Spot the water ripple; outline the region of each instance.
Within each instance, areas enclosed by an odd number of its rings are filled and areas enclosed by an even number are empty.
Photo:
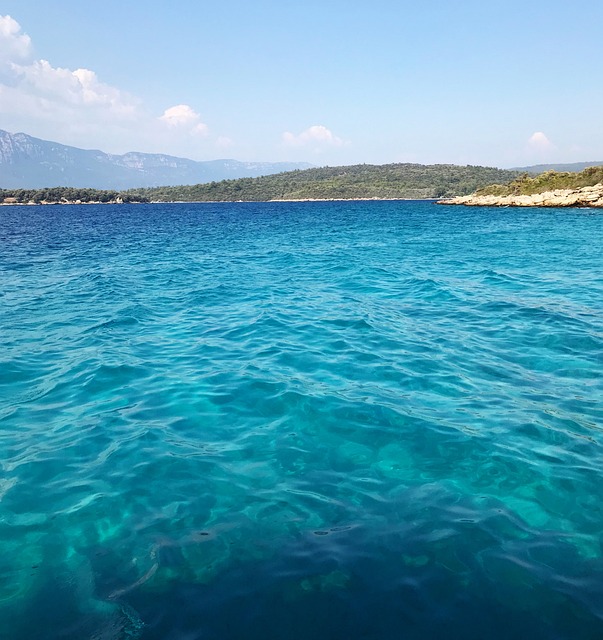
[[[575,211],[461,210],[416,203],[378,202],[74,207],[3,208],[0,385],[0,544],[0,630],[12,638],[250,638],[514,637],[599,639],[603,625],[603,492],[599,472],[603,464],[603,255],[594,239],[602,236],[603,216]]]

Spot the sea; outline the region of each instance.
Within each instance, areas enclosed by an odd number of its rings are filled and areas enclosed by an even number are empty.
[[[421,201],[366,201],[37,206],[0,207],[0,637],[15,640],[355,640],[504,639],[601,640],[603,629],[603,210],[583,209],[462,208]]]

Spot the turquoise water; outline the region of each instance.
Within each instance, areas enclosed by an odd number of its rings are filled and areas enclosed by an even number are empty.
[[[421,202],[312,203],[8,207],[0,209],[0,550],[0,636],[15,639],[239,639],[462,638],[601,639],[603,628],[603,211],[573,210],[462,209]]]

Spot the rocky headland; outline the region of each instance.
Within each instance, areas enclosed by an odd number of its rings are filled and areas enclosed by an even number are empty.
[[[476,206],[492,206],[505,207],[509,206],[520,207],[603,207],[603,182],[595,185],[572,189],[557,189],[538,193],[526,194],[496,195],[475,193],[467,196],[460,196],[439,200],[437,204]]]

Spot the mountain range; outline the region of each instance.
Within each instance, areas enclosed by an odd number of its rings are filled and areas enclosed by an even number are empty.
[[[57,186],[84,187],[119,190],[133,188],[172,185],[189,185],[238,178],[263,176],[298,169],[304,169],[314,166],[308,163],[280,162],[243,162],[230,159],[207,161],[198,161],[161,154],[131,152],[121,155],[110,154],[97,150],[86,150],[36,138],[23,133],[12,134],[0,129],[0,188],[9,189],[21,188],[32,189]]]

